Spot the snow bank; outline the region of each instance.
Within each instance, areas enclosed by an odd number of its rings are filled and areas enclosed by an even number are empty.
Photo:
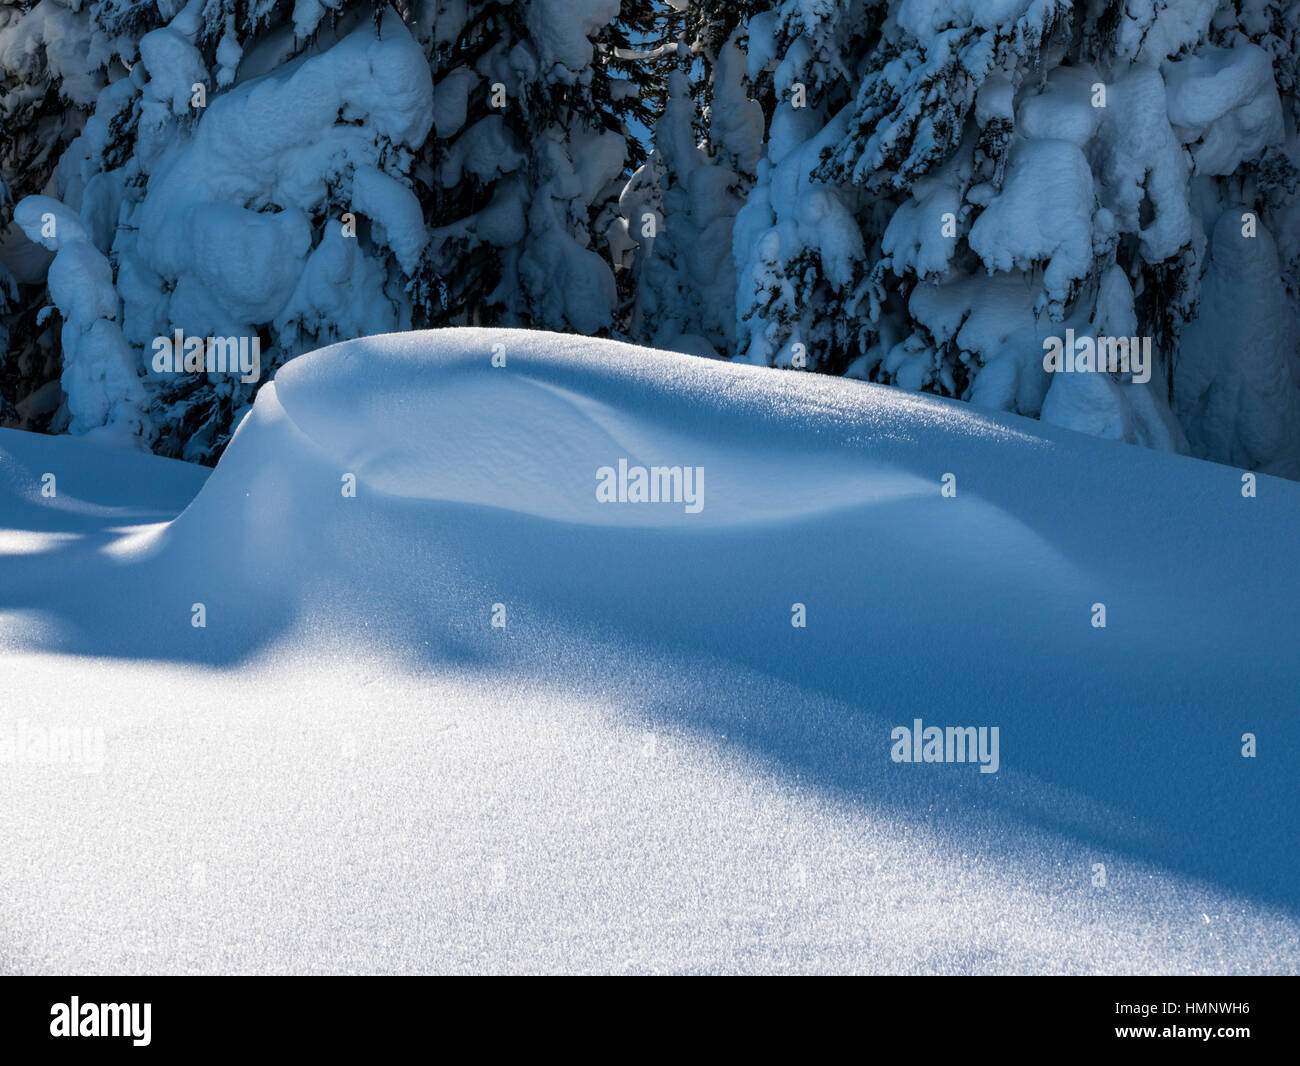
[[[596,340],[516,331],[460,330],[350,341],[288,363],[262,391],[217,468],[186,506],[201,474],[145,457],[99,458],[79,442],[0,432],[0,639],[11,684],[0,723],[101,729],[104,759],[98,772],[26,762],[0,778],[0,839],[10,860],[1,927],[17,970],[634,970],[1173,972],[1294,970],[1300,934],[1293,768],[1277,754],[1295,748],[1300,581],[1290,566],[1300,487],[1262,475],[1249,499],[1236,471],[888,388],[699,360]],[[891,762],[891,729],[930,723],[1000,727],[1000,768]],[[703,469],[703,504],[597,502],[599,469],[620,464]],[[58,498],[40,496],[45,471],[58,474]],[[1258,736],[1260,758],[1241,758],[1245,732]]]

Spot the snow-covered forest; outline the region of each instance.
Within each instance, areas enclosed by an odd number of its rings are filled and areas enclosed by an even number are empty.
[[[167,456],[214,463],[263,382],[289,358],[335,341],[394,331],[461,325],[511,326],[607,337],[700,356],[856,378],[955,398],[1092,434],[1300,478],[1300,86],[1300,3],[1288,0],[418,0],[7,0],[0,20],[0,426],[107,437]],[[1142,340],[1152,355],[1144,373],[1050,374],[1043,342],[1070,331],[1071,338]],[[156,361],[159,343],[178,334],[256,341],[258,373],[230,375]]]
[[[1298,0],[0,0],[0,872],[0,973],[1295,973],[1300,966],[1300,657],[1300,89]],[[1255,997],[1185,992],[1200,1003]]]

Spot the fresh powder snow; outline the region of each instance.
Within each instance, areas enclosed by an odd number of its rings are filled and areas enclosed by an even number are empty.
[[[0,970],[18,972],[1280,972],[1300,966],[1294,779],[1300,580],[1285,566],[1300,518],[1300,486],[1261,474],[1250,498],[1237,470],[884,386],[698,359],[616,343],[533,331],[461,329],[351,340],[287,362],[261,391],[214,471],[81,439],[0,431],[0,637],[8,685],[0,711]],[[892,736],[922,724],[998,729],[996,764],[895,762]],[[599,470],[691,470],[697,502],[601,502]],[[1258,758],[1240,757],[1245,733],[1258,737]]]

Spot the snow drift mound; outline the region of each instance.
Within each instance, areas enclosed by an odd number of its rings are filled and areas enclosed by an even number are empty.
[[[770,377],[616,343],[512,331],[455,330],[343,343],[294,360],[260,393],[256,411],[232,445],[226,464],[240,464],[248,451],[264,466],[268,434],[289,436],[339,472],[355,474],[359,492],[492,506],[556,520],[603,525],[688,525],[694,527],[790,517],[904,495],[930,493],[931,482],[883,461],[824,447],[814,463],[800,446],[825,429],[819,416],[859,414],[848,404],[820,409],[816,402],[789,409],[790,392],[770,389]],[[604,506],[619,499],[619,460],[633,473],[622,478],[625,495],[637,496],[635,467],[644,469],[645,502],[677,506]],[[599,498],[602,479],[612,499]]]
[[[1231,874],[1290,823],[1286,811],[1252,807],[1284,782],[1272,766],[1238,782],[1240,735],[1266,727],[1295,740],[1296,726],[1283,709],[1300,686],[1290,642],[1300,629],[1300,580],[1284,568],[1300,515],[1300,486],[1261,476],[1256,497],[1243,497],[1240,471],[1094,438],[957,403],[839,379],[723,364],[604,341],[530,332],[467,329],[385,336],[337,345],[287,363],[260,397],[193,506],[164,534],[169,550],[194,553],[181,569],[205,571],[207,594],[255,631],[271,617],[343,619],[333,604],[345,593],[367,631],[384,630],[389,646],[425,646],[442,662],[471,660],[512,671],[581,669],[564,652],[593,639],[676,655],[710,655],[896,719],[999,720],[1020,733],[1011,762],[1159,822],[1201,802],[1203,821],[1248,815],[1273,830],[1235,843],[1221,827],[1177,850],[1218,851],[1209,866]],[[631,481],[634,469],[682,469],[681,498],[637,503]],[[486,622],[494,602],[511,611],[507,643]],[[795,603],[816,621],[792,627]],[[1106,629],[1095,626],[1097,603],[1106,605]],[[1252,708],[1245,718],[1224,717],[1230,706]],[[241,544],[240,555],[205,548]]]
[[[489,956],[502,966],[604,966],[629,943],[609,930],[654,939],[654,965],[671,968],[703,949],[707,966],[833,968],[1293,969],[1300,894],[1293,753],[1298,751],[1300,576],[1288,564],[1300,515],[1300,485],[1260,476],[1255,496],[1243,495],[1240,471],[855,381],[711,362],[603,341],[533,332],[460,330],[375,337],[334,346],[290,362],[265,386],[214,472],[178,519],[116,537],[108,531],[0,561],[0,638],[16,649],[98,656],[129,720],[161,671],[172,691],[210,692],[194,725],[170,703],[149,713],[182,754],[171,761],[153,733],[124,742],[141,771],[123,780],[155,797],[149,767],[175,774],[150,809],[198,810],[194,788],[222,814],[200,819],[215,838],[242,817],[238,848],[270,883],[293,882],[299,896],[438,934],[427,950],[377,947],[356,931],[358,966],[490,968],[475,938],[529,950]],[[385,871],[371,883],[322,888],[278,856],[354,845],[330,835],[338,784],[291,742],[274,774],[255,754],[272,724],[292,738],[319,730],[322,713],[337,730],[383,737],[354,793],[367,810],[367,860],[342,866]],[[893,763],[890,732],[919,718],[927,725],[999,728],[997,772],[965,764]],[[74,533],[66,514],[31,504],[47,455],[0,467],[22,505],[0,496],[0,526]],[[834,853],[815,911],[772,911],[773,885],[795,864]],[[499,860],[531,877],[508,911],[464,909],[464,886]],[[854,827],[847,846],[771,804],[786,792]],[[681,763],[627,761],[649,735],[681,753]],[[705,752],[733,769],[688,782],[677,770]],[[301,940],[297,895],[274,912],[288,946]],[[661,501],[638,502],[636,470],[655,471]],[[375,887],[395,877],[408,888],[399,901],[378,899]],[[274,843],[257,830],[266,810],[281,811]],[[40,928],[44,895],[33,892],[24,912]],[[223,737],[219,775],[205,752],[212,736]],[[259,929],[258,892],[238,911]],[[470,945],[456,963],[436,954],[451,942]],[[1244,733],[1258,737],[1259,758],[1241,757]],[[301,779],[320,787],[307,801],[290,784]],[[436,854],[403,871],[393,857]],[[1108,892],[1094,886],[1094,863],[1108,870]],[[130,523],[151,521],[143,497]],[[574,934],[575,912],[595,923]]]
[[[1261,561],[1286,557],[1300,506],[1298,487],[1262,476],[1257,497],[1244,497],[1240,471],[1090,438],[1057,427],[929,396],[832,378],[715,362],[613,342],[533,331],[460,329],[379,336],[335,345],[289,362],[263,390],[195,503],[159,538],[166,547],[242,544],[242,552],[207,550],[205,569],[229,567],[241,585],[255,571],[292,581],[326,564],[307,550],[348,550],[363,538],[377,559],[385,544],[399,553],[406,547],[393,521],[437,522],[455,505],[493,508],[568,526],[656,530],[688,555],[716,542],[691,540],[707,531],[763,529],[797,538],[820,523],[843,539],[826,565],[850,570],[871,561],[872,600],[893,589],[899,614],[933,625],[947,600],[933,567],[1005,599],[1028,596],[1053,613],[1098,601],[1119,582],[1144,588],[1125,609],[1157,630],[1195,588],[1194,602],[1234,602],[1247,595],[1276,605],[1290,623],[1300,616],[1276,590],[1277,574]],[[1279,617],[1249,612],[1238,624],[1271,645]]]

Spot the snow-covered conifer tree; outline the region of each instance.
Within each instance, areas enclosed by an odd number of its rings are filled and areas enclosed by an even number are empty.
[[[159,337],[242,338],[261,347],[261,381],[283,360],[311,346],[409,323],[400,272],[414,272],[425,238],[420,208],[410,188],[409,167],[432,122],[431,81],[427,60],[397,15],[372,1],[331,4],[210,1],[101,2],[66,6],[58,25],[80,32],[79,72],[63,57],[57,92],[76,110],[76,129],[43,182],[17,204],[15,218],[29,242],[54,252],[47,280],[50,303],[62,320],[58,349],[62,400],[52,428],[99,430],[167,454],[210,460],[226,440],[259,383],[195,368],[158,367],[152,358]],[[10,77],[35,61],[49,69],[54,49],[48,0],[9,28],[0,56]]]
[[[9,425],[105,433],[168,454],[212,461],[253,397],[257,381],[152,362],[160,337],[246,337],[261,348],[261,381],[287,358],[337,339],[410,327],[494,323],[605,334],[768,365],[802,367],[939,393],[1097,433],[1268,470],[1300,473],[1300,328],[1299,6],[1290,0],[741,0],[724,6],[688,0],[26,0],[0,8],[0,168],[6,224],[0,231],[0,420]],[[1043,347],[1059,336],[1151,338],[1153,375],[1049,373]]]
[[[756,105],[739,94],[738,105],[752,110],[748,146],[737,145],[745,130],[732,127],[728,150],[739,148],[739,155],[709,155],[707,147],[696,140],[695,105],[686,75],[678,70],[671,75],[669,103],[655,130],[655,147],[648,162],[637,171],[623,195],[623,210],[639,246],[636,259],[636,295],[630,330],[633,337],[655,346],[709,355],[728,353],[734,345],[734,264],[731,251],[733,218],[740,205],[746,166],[756,163],[762,121]],[[714,114],[730,117],[726,88],[714,95]],[[724,58],[721,69],[734,74],[738,65]]]
[[[737,273],[737,358],[762,365],[791,366],[842,373],[854,356],[860,329],[858,288],[864,263],[860,216],[868,213],[864,195],[847,183],[838,185],[813,178],[824,153],[845,130],[852,84],[876,42],[880,4],[846,0],[815,4],[786,0],[750,19],[748,41],[748,77],[770,99],[770,122],[755,185],[736,220],[734,244]]]
[[[734,349],[735,266],[732,253],[732,233],[735,216],[754,177],[762,143],[763,117],[760,105],[750,98],[743,49],[745,32],[739,21],[746,4],[722,10],[691,2],[676,25],[681,35],[676,52],[678,67],[668,72],[668,102],[654,130],[654,149],[648,161],[633,176],[622,196],[622,210],[638,247],[632,270],[634,295],[628,333],[642,343],[708,355],[730,355]]]
[[[1006,0],[986,4],[960,0],[789,0],[751,22],[751,73],[770,72],[779,94],[758,183],[737,223],[738,297],[742,358],[788,366],[794,344],[805,344],[811,367],[950,395],[1105,435],[1262,468],[1296,461],[1295,312],[1295,4],[1259,0],[1247,3]],[[1158,366],[1146,385],[1127,375],[1050,374],[1043,368],[1044,341],[1069,330],[1086,337],[1151,337]],[[1227,307],[1244,296],[1245,277],[1255,278],[1252,316],[1270,323],[1264,332],[1237,329]],[[799,84],[807,91],[804,109],[790,95]]]
[[[154,344],[173,336],[256,340],[262,381],[285,359],[338,339],[427,325],[496,321],[592,333],[609,329],[615,309],[614,266],[630,244],[616,206],[630,164],[639,161],[627,125],[649,112],[655,94],[617,67],[617,45],[649,11],[646,0],[629,3],[623,17],[617,0],[412,1],[392,7],[378,0],[44,0],[0,17],[0,76],[9,87],[0,118],[23,131],[0,156],[19,211],[0,251],[20,290],[5,320],[17,329],[8,356],[26,364],[11,399],[37,392],[52,429],[100,430],[166,454],[212,461],[251,401],[259,382],[154,360]],[[125,350],[141,382],[137,390],[117,372]],[[63,390],[39,387],[38,352]]]
[[[621,260],[628,241],[615,207],[630,164],[635,158],[628,122],[645,116],[642,88],[630,70],[620,69],[618,49],[626,45],[628,28],[617,0],[532,0],[528,3],[476,0],[468,3],[439,2],[424,8],[419,33],[427,36],[436,70],[434,132],[423,152],[417,176],[430,238],[413,287],[417,324],[496,323],[595,333],[612,328],[617,300],[614,265]],[[630,4],[627,18],[634,23],[645,15],[645,4]]]

